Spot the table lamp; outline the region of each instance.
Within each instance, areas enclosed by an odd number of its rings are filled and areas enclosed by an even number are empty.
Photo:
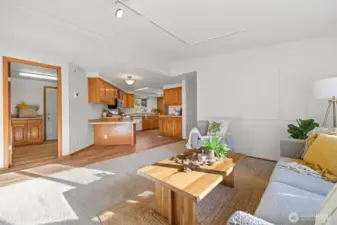
[[[333,127],[335,128],[337,127],[336,116],[336,105],[337,99],[336,101],[337,93],[337,77],[333,77],[335,78],[328,78],[319,80],[314,82],[314,95],[316,99],[328,99],[328,105],[325,116],[322,126],[326,127],[327,120],[332,106],[333,114]]]

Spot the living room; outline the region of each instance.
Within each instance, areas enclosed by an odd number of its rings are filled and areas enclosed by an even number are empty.
[[[313,0],[237,1],[120,0],[114,1],[33,1],[5,0],[0,3],[0,55],[3,60],[0,70],[4,72],[0,82],[4,92],[1,102],[0,118],[8,117],[6,108],[9,78],[5,73],[10,69],[6,60],[23,60],[61,68],[61,108],[59,160],[16,170],[10,167],[11,139],[10,126],[5,119],[0,120],[2,140],[0,151],[0,224],[254,224],[336,224],[336,166],[336,139],[333,134],[336,130],[335,91],[337,72],[337,2],[332,0],[317,1]],[[111,85],[128,94],[135,94],[143,88],[162,90],[176,88],[182,88],[180,108],[174,109],[174,103],[166,105],[170,117],[181,117],[180,140],[165,142],[166,136],[157,134],[143,139],[142,143],[148,144],[155,139],[161,144],[152,144],[137,152],[121,153],[127,148],[118,145],[113,150],[101,146],[81,151],[94,143],[93,126],[87,120],[100,118],[103,108],[101,104],[88,104],[88,74],[102,74]],[[212,150],[213,135],[222,137],[215,146],[225,153]],[[192,155],[182,159],[175,155],[193,151]],[[136,82],[130,86],[125,82],[130,74]],[[176,122],[166,122],[165,129],[170,131]],[[155,97],[146,92],[142,98],[149,99]],[[214,151],[215,159],[205,154]]]

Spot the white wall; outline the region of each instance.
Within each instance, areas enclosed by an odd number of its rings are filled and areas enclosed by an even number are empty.
[[[157,97],[149,97],[147,101],[147,112],[151,112],[152,109],[158,108],[157,103]]]
[[[191,130],[192,129],[197,126],[197,74],[194,72],[188,74],[187,75],[186,73],[183,88],[183,120],[184,124],[183,129],[183,138],[187,138]]]
[[[52,86],[57,87],[57,83],[56,82],[44,81],[28,79],[25,79],[13,77],[11,79],[11,113],[14,114],[16,113],[16,105],[22,102],[25,102],[26,104],[33,105],[39,105],[39,109],[38,113],[39,115],[43,115],[43,109],[44,105],[43,96],[43,92],[44,86]]]
[[[97,119],[101,117],[102,111],[106,106],[102,104],[88,104],[88,80],[86,76],[86,72],[80,68],[73,64],[69,64],[69,73],[70,95],[70,100],[69,98],[70,106],[70,149],[69,153],[72,153],[84,148],[94,143],[94,133],[93,126],[88,124],[88,119]],[[75,97],[75,93],[79,93],[77,97]]]
[[[232,121],[231,132],[235,135],[237,151],[262,158],[275,159],[279,157],[279,139],[287,136],[286,125],[297,118],[314,118],[321,122],[326,108],[326,101],[313,99],[312,84],[314,80],[326,77],[337,76],[337,51],[336,38],[326,37],[297,42],[292,42],[274,46],[228,54],[219,55],[177,63],[173,67],[173,74],[180,74],[192,71],[197,71],[198,119],[217,118],[227,118]]]

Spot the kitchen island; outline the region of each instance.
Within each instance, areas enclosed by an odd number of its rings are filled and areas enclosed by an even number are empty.
[[[136,143],[136,128],[135,121],[131,120],[119,120],[119,121],[103,119],[97,119],[93,120],[89,120],[87,123],[94,126],[94,145],[102,146],[113,145],[127,145],[134,146]]]

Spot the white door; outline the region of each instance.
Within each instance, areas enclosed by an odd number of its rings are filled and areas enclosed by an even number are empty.
[[[46,136],[46,140],[57,140],[58,138],[58,119],[57,100],[57,89],[53,88],[47,88],[46,91]]]

